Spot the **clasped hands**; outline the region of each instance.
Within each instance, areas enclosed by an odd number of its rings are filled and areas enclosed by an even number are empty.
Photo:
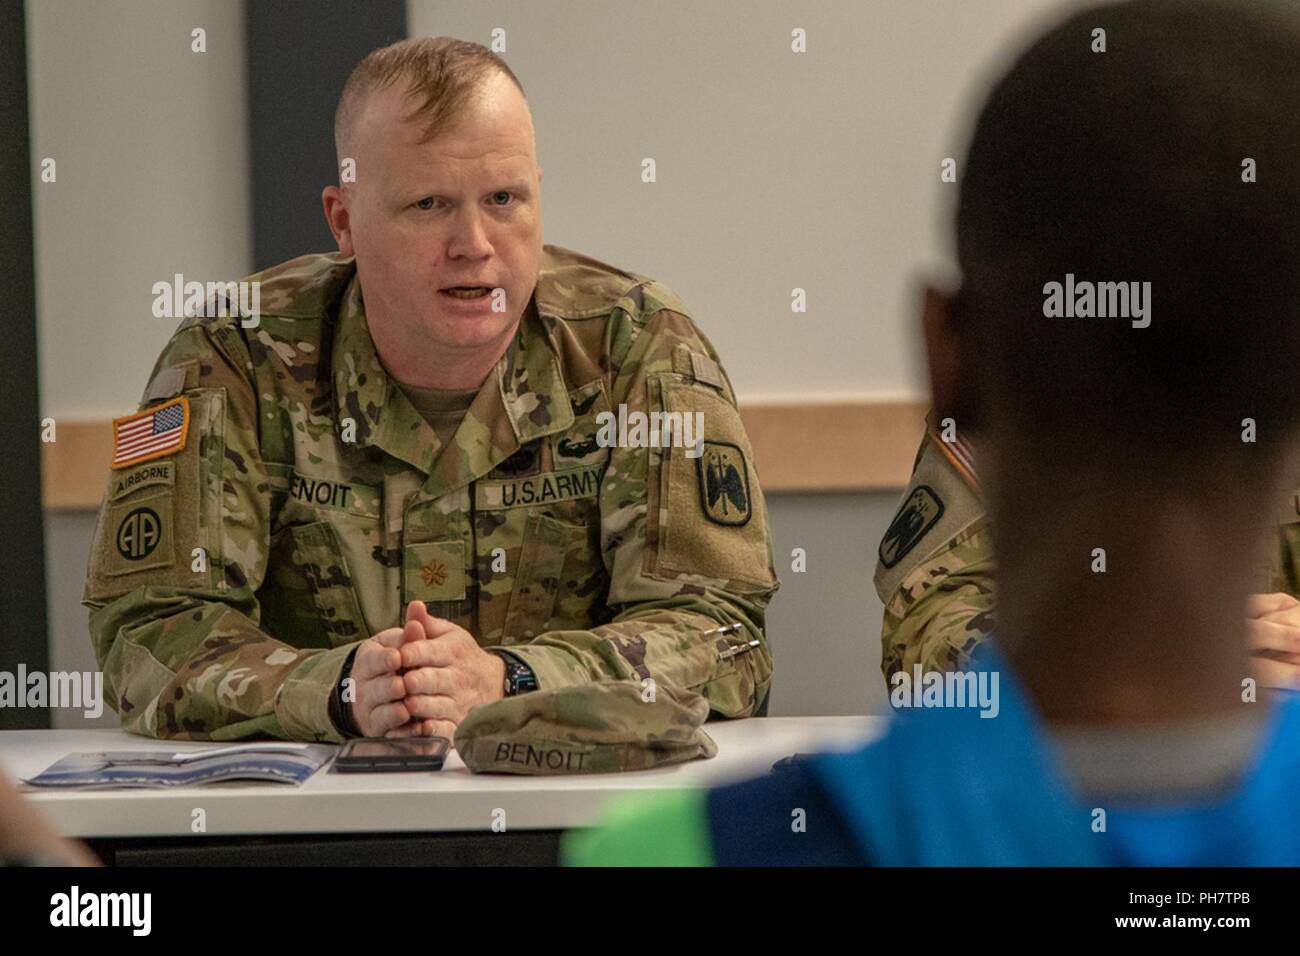
[[[422,601],[411,601],[406,608],[404,625],[379,632],[360,644],[352,666],[353,699],[348,705],[354,723],[366,737],[441,736],[453,739],[455,728],[474,706],[503,698],[505,668],[503,658],[483,650],[469,632],[450,621],[431,616]]]
[[[1275,688],[1300,689],[1300,602],[1287,593],[1251,594],[1247,603],[1248,635],[1253,675],[1262,686]]]
[[[349,706],[354,723],[366,737],[435,736],[454,737],[455,728],[473,707],[503,698],[505,662],[497,655],[484,651],[470,633],[453,622],[431,616],[421,600],[407,604],[404,626],[386,629],[361,643],[353,663],[354,694]],[[1300,688],[1300,602],[1285,593],[1251,596],[1247,613],[1254,675],[1264,686]]]

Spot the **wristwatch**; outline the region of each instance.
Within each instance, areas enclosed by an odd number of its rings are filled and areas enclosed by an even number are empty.
[[[348,654],[341,671],[339,681],[335,686],[330,701],[330,715],[337,729],[346,737],[360,737],[364,736],[361,730],[357,725],[347,702],[343,700],[342,689],[348,678],[350,678],[353,665],[359,645]]]
[[[503,690],[505,697],[512,697],[524,693],[538,690],[538,684],[535,674],[528,665],[514,655],[502,650],[493,650],[503,659],[505,666],[505,672]]]

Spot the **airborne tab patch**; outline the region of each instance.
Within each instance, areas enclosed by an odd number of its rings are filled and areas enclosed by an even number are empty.
[[[735,444],[707,440],[703,442],[702,454],[696,460],[701,507],[708,519],[720,525],[743,526],[749,521],[752,513],[747,476],[747,467],[743,451]]]
[[[185,447],[190,419],[190,406],[187,398],[183,396],[157,406],[113,421],[114,446],[111,469],[119,469],[174,453]]]
[[[154,485],[163,484],[170,486],[174,484],[174,462],[161,462],[157,464],[144,465],[133,469],[114,479],[109,494],[111,500],[116,500],[128,494]]]
[[[938,522],[944,511],[944,504],[928,485],[918,485],[904,503],[890,525],[879,547],[879,558],[884,568],[892,568],[910,552],[926,533]]]

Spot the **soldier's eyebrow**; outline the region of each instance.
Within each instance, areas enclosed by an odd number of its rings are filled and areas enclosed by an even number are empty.
[[[531,183],[526,179],[521,178],[503,182],[488,193],[504,190],[509,190],[519,192],[526,192],[531,190]]]
[[[426,198],[432,198],[452,202],[458,201],[460,197],[450,194],[445,190],[423,186],[401,187],[400,193],[409,202],[414,202]],[[501,191],[508,191],[531,197],[533,190],[531,183],[526,178],[521,178],[498,182],[485,190],[480,194],[485,197]]]

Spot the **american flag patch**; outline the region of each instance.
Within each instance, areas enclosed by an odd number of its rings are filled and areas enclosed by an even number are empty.
[[[959,467],[974,487],[977,481],[973,452],[968,444],[959,437],[954,441],[946,444]]]
[[[162,405],[113,421],[114,445],[112,468],[117,469],[170,454],[184,448],[187,436],[190,414],[188,399],[183,395]]]
[[[972,490],[979,491],[973,451],[967,443],[958,436],[952,442],[942,440],[938,431],[932,431],[934,439],[943,452]]]

